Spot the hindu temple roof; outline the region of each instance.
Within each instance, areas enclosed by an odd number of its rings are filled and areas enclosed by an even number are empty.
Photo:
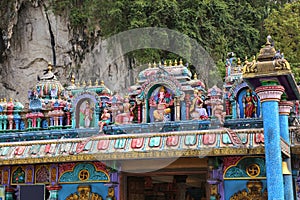
[[[149,63],[149,67],[139,73],[139,83],[141,83],[145,82],[148,77],[151,76],[156,75],[163,72],[166,75],[171,75],[176,77],[176,79],[181,79],[190,80],[192,75],[190,71],[187,67],[182,64],[182,60],[179,61],[179,66],[176,59],[173,66],[173,62],[171,61],[171,59],[167,65],[167,61],[164,61],[164,64],[161,64],[160,61],[157,65],[155,62],[153,64]]]
[[[94,92],[98,94],[99,95],[112,95],[112,91],[106,86],[103,80],[100,81],[100,85],[99,86],[99,82],[97,79],[93,84],[91,80],[87,81],[83,81],[81,85],[79,81],[76,84],[75,81],[75,76],[73,75],[71,80],[71,84],[67,89],[67,90],[72,91],[72,95],[74,95],[84,90]]]
[[[46,69],[44,75],[39,78],[38,82],[35,87],[35,91],[39,98],[46,99],[54,99],[58,98],[59,95],[60,97],[62,90],[63,92],[64,88],[60,82],[61,81],[58,81],[56,76],[54,72],[53,74],[52,68],[52,64],[50,62],[48,65],[48,68]]]

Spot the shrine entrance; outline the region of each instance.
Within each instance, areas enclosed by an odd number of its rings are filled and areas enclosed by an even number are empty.
[[[206,187],[205,178],[198,174],[186,176],[187,175],[179,175],[171,176],[173,175],[151,176],[146,176],[142,177],[132,176],[127,177],[127,185],[128,183],[127,192],[127,199],[130,200],[197,200],[206,199]]]
[[[204,200],[208,199],[208,185],[207,180],[208,174],[207,169],[204,165],[198,163],[204,163],[204,159],[194,158],[180,158],[174,162],[164,168],[155,171],[151,171],[144,173],[122,173],[124,187],[124,191],[120,193],[124,195],[121,199],[132,200]]]

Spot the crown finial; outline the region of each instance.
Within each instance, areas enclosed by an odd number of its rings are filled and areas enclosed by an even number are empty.
[[[164,66],[167,66],[167,61],[165,60],[164,62]]]
[[[76,76],[72,75],[71,80],[72,86],[75,86],[75,77]]]
[[[237,64],[239,67],[241,65],[241,61],[239,57],[238,59]]]
[[[155,61],[154,61],[153,66],[155,69],[157,65]]]
[[[194,73],[194,80],[197,80],[197,73]]]
[[[50,61],[48,64],[48,72],[51,72],[52,70],[52,65]]]
[[[151,63],[149,62],[148,64],[148,68],[151,68]]]
[[[175,59],[174,64],[174,66],[177,66],[178,62],[177,64],[177,59]]]
[[[104,86],[104,81],[102,79],[100,82],[101,87],[102,86]]]
[[[180,59],[179,64],[180,65],[184,64],[183,63],[182,59]]]
[[[173,66],[172,60],[169,61],[169,66]]]
[[[86,81],[84,80],[82,84],[84,88],[86,85]]]
[[[88,83],[90,87],[91,85],[92,87],[92,81],[90,79]]]
[[[98,87],[98,80],[96,79],[94,83],[96,87],[97,85]]]

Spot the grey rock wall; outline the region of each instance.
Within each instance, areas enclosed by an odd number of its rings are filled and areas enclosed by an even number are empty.
[[[37,83],[37,76],[43,74],[43,70],[47,68],[47,62],[54,63],[53,56],[53,49],[51,45],[51,32],[53,41],[55,44],[56,66],[54,71],[58,72],[58,77],[62,84],[66,85],[70,84],[71,75],[74,74],[77,82],[89,81],[104,80],[105,84],[113,91],[118,91],[122,93],[126,93],[126,88],[131,85],[138,72],[128,68],[126,58],[122,56],[116,59],[109,58],[106,50],[107,44],[98,36],[92,38],[85,38],[80,34],[74,34],[74,31],[70,28],[68,19],[60,16],[55,16],[51,10],[46,11],[47,1],[18,0],[9,11],[10,12],[6,25],[1,24],[2,30],[2,34],[0,40],[1,59],[0,60],[0,98],[10,98],[17,99],[23,102],[27,102],[27,91]],[[122,49],[116,45],[115,50],[121,52],[118,54],[122,55]],[[112,59],[114,62],[107,62]]]

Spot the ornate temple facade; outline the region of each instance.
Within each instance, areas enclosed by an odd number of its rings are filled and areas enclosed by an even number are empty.
[[[223,87],[214,86],[209,88],[180,61],[149,64],[148,68],[140,72],[135,84],[130,87],[124,96],[110,90],[103,81],[91,80],[80,83],[73,78],[69,87],[62,86],[56,77],[50,64],[38,81],[28,92],[28,103],[22,103],[12,99],[0,99],[0,198],[8,200],[18,199],[83,200],[212,200],[231,200],[300,199],[298,171],[300,163],[298,157],[300,153],[299,116],[299,103],[300,95],[288,62],[276,52],[268,40],[257,56],[243,62],[232,54],[226,61],[226,75]]]

